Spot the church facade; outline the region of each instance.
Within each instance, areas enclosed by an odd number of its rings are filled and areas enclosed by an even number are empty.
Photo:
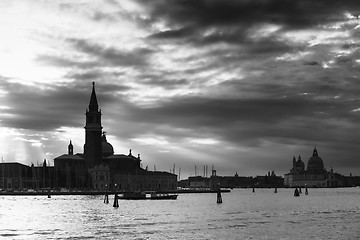
[[[102,130],[101,118],[102,114],[98,104],[95,89],[95,83],[93,83],[89,106],[86,111],[85,138],[83,153],[74,154],[72,142],[68,144],[68,153],[54,158],[55,176],[55,187],[59,188],[76,189],[88,189],[101,190],[112,189],[128,191],[138,190],[149,191],[162,191],[175,190],[177,187],[177,175],[166,172],[158,171],[151,171],[141,168],[141,161],[140,154],[133,156],[131,148],[128,154],[114,154],[114,147],[107,141],[105,133]]]
[[[294,155],[293,162],[293,166],[290,171],[290,172],[284,175],[284,185],[287,187],[339,187],[344,186],[343,176],[337,173],[334,173],[332,168],[329,172],[324,168],[324,164],[322,158],[318,154],[316,147],[315,146],[312,156],[309,158],[307,167],[305,170],[305,164],[302,160],[300,155],[297,160]]]

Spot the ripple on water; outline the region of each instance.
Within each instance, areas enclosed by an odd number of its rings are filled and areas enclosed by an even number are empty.
[[[168,202],[164,201],[157,202],[145,201],[122,201],[119,208],[114,209],[111,204],[103,204],[103,196],[53,196],[50,200],[45,197],[30,197],[18,198],[11,196],[1,197],[0,213],[1,223],[0,238],[19,239],[29,238],[34,239],[83,239],[87,238],[94,239],[304,239],[329,237],[331,239],[354,239],[360,235],[357,224],[360,220],[360,204],[358,200],[360,194],[358,189],[345,189],[334,193],[332,189],[319,190],[314,188],[307,197],[294,198],[290,189],[282,189],[275,196],[272,189],[259,189],[256,194],[243,190],[235,190],[228,194],[223,194],[223,204],[217,205],[213,194],[182,194],[177,201]],[[341,195],[340,193],[348,191],[353,193]]]

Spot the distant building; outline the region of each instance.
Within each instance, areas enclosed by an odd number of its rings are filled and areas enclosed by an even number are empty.
[[[270,174],[270,172],[264,176],[248,177],[243,176],[239,176],[237,171],[234,176],[219,176],[216,174],[216,170],[212,170],[212,175],[208,178],[200,176],[189,177],[188,179],[179,181],[178,186],[185,188],[189,188],[193,189],[200,188],[208,188],[212,190],[217,190],[217,188],[243,188],[256,187],[260,188],[267,187],[265,188],[274,187],[284,187],[284,179],[280,176],[276,176],[273,170]]]
[[[322,158],[318,154],[317,148],[314,148],[312,156],[309,158],[308,162],[307,169],[305,169],[305,165],[300,156],[296,159],[294,156],[293,161],[293,166],[289,173],[284,175],[284,185],[288,187],[336,187],[345,186],[344,177],[338,173],[334,173],[332,168],[329,172],[324,168],[324,164]]]
[[[46,163],[46,159],[41,166],[34,166],[34,163],[30,166],[15,162],[4,162],[0,163],[0,189],[8,191],[9,190],[14,190],[39,189],[44,189],[54,185],[54,167],[49,167]]]
[[[107,141],[105,132],[102,132],[101,117],[102,114],[99,108],[95,90],[95,84],[93,83],[92,91],[90,99],[89,107],[86,111],[85,137],[84,152],[75,154],[74,155],[72,141],[68,146],[68,153],[55,158],[54,160],[55,170],[55,187],[60,188],[83,188],[99,190],[111,189],[128,190],[161,190],[159,191],[174,190],[177,188],[177,175],[166,172],[155,171],[153,172],[142,169],[140,165],[141,161],[140,154],[136,157],[132,155],[132,150],[130,149],[128,154],[114,154],[114,147]]]
[[[263,176],[257,176],[255,179],[256,182],[254,187],[267,188],[279,187],[283,187],[284,185],[284,180],[281,176],[277,176],[273,170],[271,173],[269,171],[267,175]]]
[[[188,178],[188,187],[191,188],[197,189],[202,188],[209,188],[209,178],[204,177],[200,176],[193,176]]]

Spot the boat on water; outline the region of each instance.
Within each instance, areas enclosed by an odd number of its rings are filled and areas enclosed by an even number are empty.
[[[118,197],[119,199],[130,200],[176,200],[178,195],[176,194],[161,193],[151,192],[149,196],[144,192],[125,192],[119,196]]]
[[[119,199],[132,200],[139,200],[146,199],[146,193],[142,192],[126,192],[124,193],[118,197]]]
[[[178,195],[176,194],[159,193],[151,193],[150,195],[150,199],[153,200],[176,200]]]

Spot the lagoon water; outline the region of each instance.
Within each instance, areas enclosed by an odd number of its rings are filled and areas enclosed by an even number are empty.
[[[254,194],[251,189],[235,189],[230,193],[222,193],[223,204],[216,204],[216,194],[180,194],[177,200],[119,200],[119,208],[112,208],[113,196],[109,196],[110,204],[103,204],[104,196],[53,196],[49,199],[45,196],[0,196],[0,238],[15,239],[184,239],[360,239],[360,188],[337,189],[309,189],[309,195],[293,196],[293,189],[278,189],[278,193],[274,193],[274,189],[257,189]]]

